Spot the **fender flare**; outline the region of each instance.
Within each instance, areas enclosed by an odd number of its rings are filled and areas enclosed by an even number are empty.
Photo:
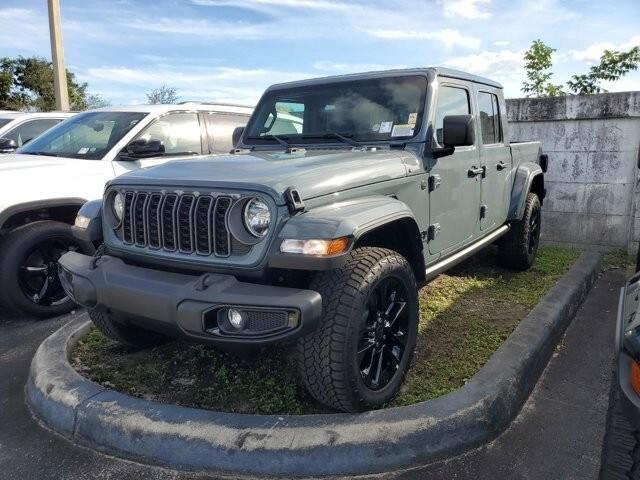
[[[543,182],[544,176],[542,168],[539,164],[532,162],[524,162],[518,166],[516,171],[512,189],[507,220],[519,220],[523,217],[527,195],[531,191],[534,181],[537,177],[541,177]],[[540,200],[542,201],[544,197],[544,186]]]
[[[337,268],[343,263],[348,252],[332,257],[318,257],[290,254],[284,254],[279,251],[280,241],[285,238],[306,239],[331,239],[343,237],[351,237],[350,248],[365,234],[385,225],[398,220],[407,219],[415,224],[416,231],[420,231],[412,210],[403,202],[393,197],[381,195],[376,195],[327,205],[313,209],[288,219],[280,231],[269,255],[269,266],[279,268],[318,270]]]
[[[71,197],[69,198],[64,198],[46,199],[16,204],[9,207],[0,212],[0,231],[4,230],[4,226],[9,219],[17,214],[23,213],[34,210],[40,210],[50,208],[64,207],[68,206],[77,207],[79,210],[88,200],[77,197]]]

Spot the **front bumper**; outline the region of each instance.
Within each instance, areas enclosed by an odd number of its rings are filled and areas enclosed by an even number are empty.
[[[65,289],[76,302],[89,308],[112,312],[116,319],[168,335],[178,337],[183,336],[214,344],[268,344],[294,339],[316,329],[322,313],[322,300],[319,293],[311,290],[239,282],[234,276],[208,273],[199,276],[174,273],[129,265],[118,258],[106,255],[98,259],[70,251],[59,259],[60,276]],[[236,332],[222,324],[221,314],[226,308],[235,308],[247,313],[254,328]]]

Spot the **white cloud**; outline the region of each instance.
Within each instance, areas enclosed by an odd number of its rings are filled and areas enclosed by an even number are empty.
[[[347,10],[351,8],[348,4],[326,0],[253,0],[250,2],[239,0],[192,0],[192,3],[203,6],[231,6],[249,9],[261,9],[261,7],[274,7],[297,8],[324,10]]]
[[[486,74],[490,73],[494,76],[497,74],[514,73],[524,68],[524,51],[515,51],[504,49],[499,51],[483,51],[476,54],[451,58],[445,62],[445,65],[477,74]]]
[[[481,6],[490,4],[492,0],[444,0],[443,4],[445,17],[459,17],[472,20],[487,19],[491,17],[491,13],[486,11],[481,10]]]
[[[435,40],[441,42],[446,48],[459,47],[470,49],[477,49],[481,47],[481,42],[480,38],[464,35],[460,31],[452,29],[432,30],[407,30],[385,29],[375,29],[373,30],[364,30],[369,34],[375,37],[379,38],[395,40]]]
[[[510,45],[511,42],[506,40],[498,40],[500,41],[495,41],[494,40],[493,45],[501,47],[504,47]]]
[[[247,23],[211,22],[207,20],[189,19],[161,18],[153,20],[143,19],[126,20],[120,23],[123,26],[138,30],[167,34],[176,34],[202,37],[258,39],[267,36],[277,36],[278,32],[271,29],[265,26]]]
[[[595,62],[599,60],[605,50],[612,50],[616,51],[627,50],[640,45],[640,34],[632,37],[626,42],[616,44],[609,42],[601,42],[592,44],[581,50],[571,50],[570,55],[573,60],[589,62]]]

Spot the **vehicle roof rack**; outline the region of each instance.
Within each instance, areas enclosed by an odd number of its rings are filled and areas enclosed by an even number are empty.
[[[241,107],[246,108],[254,108],[253,106],[241,104],[231,103],[220,102],[216,102],[196,101],[193,100],[189,101],[182,101],[177,103],[178,105],[193,104],[209,105],[216,106]]]

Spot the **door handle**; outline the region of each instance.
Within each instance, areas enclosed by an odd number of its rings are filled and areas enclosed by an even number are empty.
[[[500,161],[496,166],[498,171],[504,170],[508,166],[502,161]]]
[[[469,169],[467,173],[469,178],[470,177],[475,177],[479,175],[485,176],[485,167],[476,167],[474,166]]]

